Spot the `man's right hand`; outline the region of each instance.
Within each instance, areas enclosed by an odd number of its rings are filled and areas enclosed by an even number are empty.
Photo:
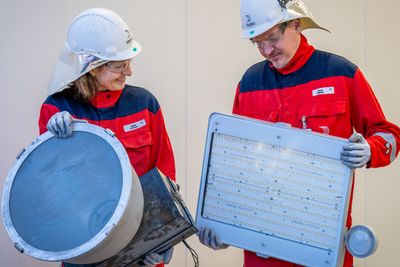
[[[62,111],[55,114],[50,118],[46,126],[48,130],[49,131],[59,138],[65,138],[72,135],[72,123],[73,119],[71,115],[66,111]]]
[[[200,242],[206,246],[215,250],[224,249],[228,247],[229,246],[223,243],[222,242],[219,236],[217,236],[215,232],[211,229],[206,227],[204,228],[202,227],[198,233],[198,235]]]

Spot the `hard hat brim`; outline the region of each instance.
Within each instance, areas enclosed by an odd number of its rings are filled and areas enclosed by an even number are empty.
[[[281,20],[275,23],[271,23],[267,25],[266,24],[262,24],[252,29],[247,29],[242,31],[242,38],[245,39],[250,39],[262,34],[272,28],[276,25],[292,20],[296,19],[300,19],[302,24],[302,26],[301,30],[312,29],[318,29],[326,31],[330,33],[328,29],[317,24],[314,20],[309,17],[302,17],[298,18],[291,18],[287,20]]]
[[[275,15],[268,18],[268,16],[261,16],[257,13],[264,13],[265,9],[262,8],[268,7],[268,1],[263,1],[250,1],[243,4],[242,8],[246,8],[246,12],[244,17],[242,14],[242,37],[246,39],[250,39],[255,37],[269,30],[278,24],[297,19],[300,19],[302,24],[302,30],[314,28],[324,30],[330,32],[329,30],[319,25],[310,11],[308,11],[302,0],[294,0],[288,3],[288,5],[283,9],[274,2],[270,8],[274,9],[278,8],[279,11],[278,14],[273,12],[270,13]],[[262,23],[254,23],[249,26],[244,26],[244,19],[248,17],[261,17],[266,20]]]
[[[76,80],[90,71],[110,61],[118,61],[127,60],[132,58],[136,56],[140,53],[142,49],[140,44],[136,41],[132,41],[131,49],[128,49],[119,53],[114,57],[106,60],[105,59],[97,58],[93,56],[94,60],[90,62],[82,62],[82,55],[76,54],[65,48],[61,52],[55,66],[49,83],[47,89],[48,94],[51,95],[70,87]]]

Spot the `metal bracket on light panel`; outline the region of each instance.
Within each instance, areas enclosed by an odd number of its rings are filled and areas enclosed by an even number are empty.
[[[214,229],[224,243],[255,252],[260,255],[273,257],[307,266],[337,266],[343,263],[345,247],[346,221],[353,176],[353,171],[340,162],[340,153],[347,140],[281,125],[236,116],[215,113],[210,116],[202,172],[196,219],[197,227],[208,227]]]
[[[378,241],[373,231],[370,227],[363,225],[353,225],[345,235],[345,242],[347,250],[354,256],[359,258],[363,258],[367,257],[371,255],[376,251],[378,245]]]

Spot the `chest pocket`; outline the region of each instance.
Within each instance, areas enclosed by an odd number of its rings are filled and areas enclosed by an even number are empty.
[[[346,100],[327,100],[325,101],[320,101],[304,104],[306,105],[300,105],[298,109],[298,119],[300,122],[301,128],[306,129],[311,129],[312,131],[338,136],[346,136],[346,135],[350,128],[350,123],[346,111]]]
[[[261,118],[261,119],[271,122],[277,122],[279,113],[279,110],[272,110],[274,111],[270,111],[263,114],[263,118]]]
[[[239,95],[240,106],[239,104],[239,115],[241,115],[261,120],[273,122],[277,122],[279,115],[281,107],[281,90],[263,90]]]
[[[127,152],[130,159],[132,165],[139,176],[143,175],[145,173],[150,169],[151,159],[152,137],[152,133],[146,128],[131,132],[122,134],[119,139],[125,148]]]
[[[279,111],[277,110],[272,110],[274,111],[269,111],[253,113],[247,113],[242,115],[249,117],[266,121],[273,122],[277,122],[278,117],[279,113]]]

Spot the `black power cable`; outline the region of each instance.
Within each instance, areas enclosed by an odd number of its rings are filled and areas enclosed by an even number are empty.
[[[186,247],[190,252],[192,256],[194,264],[194,267],[199,267],[199,258],[197,252],[192,248],[190,246],[185,240],[182,241]]]

